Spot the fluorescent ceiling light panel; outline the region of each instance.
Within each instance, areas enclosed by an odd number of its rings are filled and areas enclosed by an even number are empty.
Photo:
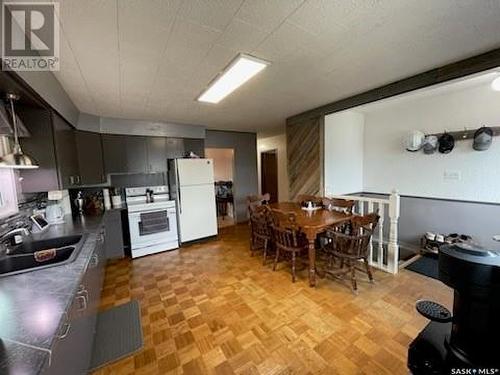
[[[207,88],[197,99],[199,102],[218,103],[223,99],[265,68],[271,63],[245,54],[240,54],[230,63],[218,77],[211,82]]]

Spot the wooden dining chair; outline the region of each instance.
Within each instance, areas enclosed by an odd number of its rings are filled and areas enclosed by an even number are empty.
[[[369,248],[371,237],[378,224],[380,217],[376,211],[365,215],[359,215],[355,216],[343,227],[333,227],[326,231],[325,236],[328,240],[322,248],[323,252],[328,256],[328,268],[326,272],[332,273],[332,269],[336,258],[340,260],[339,270],[333,271],[333,273],[344,273],[351,272],[351,281],[353,285],[353,290],[356,290],[356,283],[355,270],[366,272],[369,278],[370,282],[373,282],[373,277],[369,260]],[[361,243],[357,244],[356,241],[360,242],[361,238],[365,239],[368,234],[368,242],[361,247]],[[349,246],[360,250],[355,257]],[[364,269],[357,267],[360,260],[364,263]],[[352,239],[352,244],[347,240]]]
[[[302,195],[298,195],[296,200],[298,204],[299,202],[302,206],[303,202],[307,202],[309,201],[313,202],[314,206],[322,206],[323,204],[323,199],[320,197],[312,195],[300,194]]]
[[[273,219],[272,230],[274,243],[276,251],[273,267],[274,272],[280,260],[280,256],[289,256],[291,259],[292,282],[296,282],[296,259],[308,251],[308,242],[305,234],[301,231],[296,222],[296,213],[286,213],[281,211],[273,210],[272,212],[274,220]]]
[[[332,252],[334,256],[341,260],[341,266],[335,269],[331,268],[325,270],[325,273],[335,276],[340,276],[350,274],[350,278],[352,289],[355,293],[357,289],[356,270],[361,270],[358,266],[359,261],[363,262],[370,281],[373,282],[373,277],[368,260],[369,246],[372,232],[366,229],[362,234],[356,235],[345,234],[340,232],[331,232],[332,240]]]
[[[257,195],[251,195],[246,197],[246,201],[248,214],[249,219],[251,213],[256,207],[269,203],[269,202],[271,198],[269,193],[265,193],[267,194]]]
[[[323,197],[322,200],[323,206],[328,209],[343,212],[350,214],[352,214],[355,203],[355,201],[354,200],[350,200],[337,198],[333,198]]]
[[[361,233],[365,229],[374,232],[374,231],[378,224],[380,217],[377,210],[377,212],[373,212],[365,215],[358,215],[353,217],[350,221],[351,228],[350,229],[352,234],[357,234]]]
[[[272,217],[270,208],[266,205],[262,205],[256,207],[250,214],[251,239],[250,242],[251,256],[255,255],[256,251],[261,250],[263,251],[263,263],[265,266],[269,252],[273,249],[272,232]]]

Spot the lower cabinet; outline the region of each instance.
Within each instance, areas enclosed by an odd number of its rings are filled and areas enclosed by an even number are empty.
[[[124,257],[124,249],[123,232],[122,225],[121,210],[109,210],[104,213],[104,222],[106,230],[105,245],[105,251],[106,259],[115,259]]]
[[[104,226],[98,232],[96,244],[78,290],[74,298],[71,306],[62,325],[56,341],[53,346],[50,364],[45,370],[45,374],[55,375],[66,374],[88,374],[92,353],[95,333],[97,316],[105,267],[105,253],[104,249],[105,233]]]

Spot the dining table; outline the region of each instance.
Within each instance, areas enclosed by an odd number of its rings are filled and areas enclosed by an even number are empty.
[[[317,273],[316,264],[316,249],[315,244],[318,234],[324,232],[330,227],[334,227],[350,220],[353,216],[353,214],[334,210],[330,210],[322,208],[314,209],[306,209],[296,202],[281,202],[270,204],[270,208],[285,213],[294,213],[296,217],[296,223],[304,233],[307,239],[308,243],[309,273],[309,283],[312,288],[316,285],[316,277]]]

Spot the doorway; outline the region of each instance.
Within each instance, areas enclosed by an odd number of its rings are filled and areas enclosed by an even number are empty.
[[[278,202],[278,175],[277,154],[277,150],[268,150],[270,151],[261,152],[261,193],[263,194],[270,193],[270,203]]]
[[[234,200],[234,149],[230,148],[205,148],[205,157],[208,158],[213,159],[214,167],[214,177],[217,213],[217,220],[219,228],[235,225],[236,221],[235,215]]]

